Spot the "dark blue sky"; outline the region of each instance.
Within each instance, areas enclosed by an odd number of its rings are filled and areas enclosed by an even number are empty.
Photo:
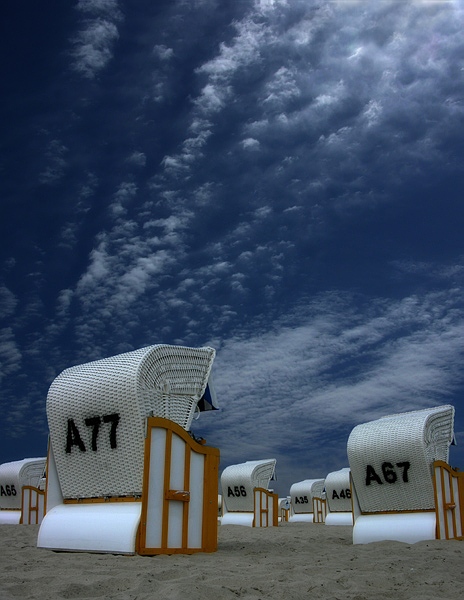
[[[246,460],[277,457],[278,491],[284,495],[292,482],[324,475],[347,465],[346,440],[354,425],[386,414],[448,403],[455,405],[457,441],[464,443],[463,370],[464,296],[463,292],[464,2],[383,1],[319,2],[308,0],[170,0],[165,2],[108,0],[51,1],[46,8],[32,0],[6,3],[0,25],[2,100],[1,120],[0,287],[0,462],[45,454],[47,435],[45,404],[49,384],[65,367],[153,344],[212,345],[217,351],[214,372],[221,412],[202,415],[194,428],[222,451],[221,467]],[[464,465],[464,452],[459,444],[450,455],[457,467]]]

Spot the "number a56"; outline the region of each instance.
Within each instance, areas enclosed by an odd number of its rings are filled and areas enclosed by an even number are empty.
[[[242,485],[238,486],[234,486],[233,490],[229,485],[228,490],[228,497],[241,497],[239,496],[246,497],[246,494],[247,495],[245,487]]]

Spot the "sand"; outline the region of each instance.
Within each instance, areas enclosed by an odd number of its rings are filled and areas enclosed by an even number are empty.
[[[458,599],[464,586],[464,541],[428,541],[412,545],[396,542],[384,542],[353,546],[351,528],[299,523],[284,523],[277,528],[257,529],[232,525],[219,527],[219,546],[217,552],[210,554],[156,556],[151,557],[55,552],[36,548],[38,526],[0,525],[0,600],[25,599],[62,599],[148,600],[161,599],[215,600],[244,598],[252,600],[293,599],[309,598],[347,600],[384,599],[407,600]]]

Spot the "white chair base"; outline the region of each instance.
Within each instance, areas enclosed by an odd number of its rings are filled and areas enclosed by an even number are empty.
[[[326,525],[343,526],[353,526],[353,512],[330,512],[326,515],[325,522]]]
[[[254,518],[254,513],[241,513],[237,512],[235,513],[232,512],[224,514],[221,520],[221,525],[238,525],[252,527]]]
[[[86,551],[125,554],[134,554],[136,550],[136,535],[140,520],[142,506],[141,502],[115,502],[111,503],[79,504],[65,504],[54,507],[44,517],[39,532],[37,547],[53,550],[70,551]]]
[[[0,510],[0,525],[5,524],[12,524],[16,525],[20,523],[21,514],[21,510]]]
[[[314,521],[314,514],[312,513],[298,513],[289,517],[289,522],[300,522],[313,523]]]
[[[380,514],[360,515],[356,520],[353,529],[353,544],[364,544],[372,542],[391,540],[413,544],[420,541],[431,540],[436,539],[436,517],[435,512],[418,512],[416,513]]]

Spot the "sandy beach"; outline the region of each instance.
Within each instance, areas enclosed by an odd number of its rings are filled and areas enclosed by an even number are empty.
[[[147,557],[77,553],[58,553],[36,548],[37,526],[0,525],[0,555],[1,599],[73,599],[142,600],[154,598],[204,600],[247,598],[255,600],[316,598],[343,600],[385,599],[406,600],[453,599],[459,597],[464,584],[464,541],[428,541],[412,545],[396,542],[385,542],[353,546],[350,527],[284,523],[277,528],[259,529],[231,525],[219,527],[219,550],[211,554],[180,555]]]

